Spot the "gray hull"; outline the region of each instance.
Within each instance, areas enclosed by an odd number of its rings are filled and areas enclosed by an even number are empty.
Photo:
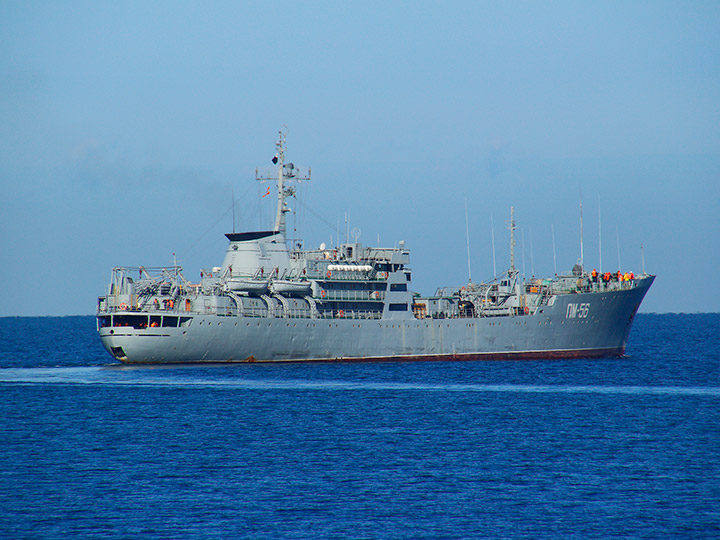
[[[353,231],[353,240],[330,248],[324,243],[306,250],[301,242],[287,238],[286,213],[290,211],[286,200],[297,195],[291,183],[310,179],[310,171],[285,162],[285,131],[280,130],[272,170],[256,176],[256,180],[276,183],[277,209],[273,229],[226,233],[228,243],[222,265],[201,269],[199,282],[188,281],[177,264],[166,267],[114,267],[105,295],[98,297],[98,330],[102,343],[114,358],[127,363],[152,363],[429,360],[576,357],[623,355],[633,318],[655,277],[647,274],[587,272],[579,260],[570,273],[547,279],[521,276],[514,263],[515,230],[514,209],[510,213],[510,268],[491,280],[454,287],[441,286],[434,296],[424,297],[413,291],[409,249],[402,240],[393,247],[367,246],[358,243],[359,231]]]
[[[174,328],[101,327],[99,331],[102,343],[109,352],[124,363],[278,362],[325,361],[374,361],[519,359],[619,356],[624,353],[633,318],[655,277],[651,276],[638,281],[635,287],[625,290],[558,295],[552,305],[544,306],[533,314],[504,317],[463,317],[443,319],[343,319],[225,316],[196,314],[186,318],[184,325]]]

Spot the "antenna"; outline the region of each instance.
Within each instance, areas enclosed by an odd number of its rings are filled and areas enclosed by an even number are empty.
[[[602,271],[602,236],[601,213],[600,198],[598,194],[598,225],[599,247],[599,269],[601,273]]]
[[[531,273],[533,277],[535,276],[534,263],[533,241],[532,229],[531,228],[529,229],[530,235],[531,263]]]
[[[258,204],[257,208],[258,212],[257,211],[258,225],[258,231],[262,229],[262,205]],[[258,200],[261,200],[261,189],[259,183],[258,186]],[[258,177],[259,173],[259,171],[257,167],[256,169],[256,178]]]
[[[583,224],[582,201],[582,197],[581,186],[580,188],[580,262],[581,270],[584,274],[584,254],[583,233]]]
[[[467,203],[467,198],[465,198],[465,207],[466,229],[466,234],[467,254],[468,274],[469,278],[468,279],[469,283],[472,283],[471,272],[470,251],[469,232],[468,212]]]
[[[526,275],[525,258],[526,251],[525,247],[524,228],[521,228],[521,236],[522,254],[522,258],[523,278],[524,280]]]
[[[643,275],[646,275],[645,266],[644,247],[642,243],[640,246],[641,251],[642,267]]]
[[[346,243],[349,243],[349,211],[346,211],[345,214],[345,218],[346,236]]]
[[[233,185],[231,193],[232,199],[232,217],[233,229],[233,233],[235,233],[236,220],[235,219],[235,204],[234,191],[234,187]]]
[[[496,265],[495,241],[494,232],[494,223],[493,216],[491,213],[491,229],[492,241],[493,263],[493,272],[494,280],[497,276]]]
[[[556,254],[555,237],[554,228],[554,224],[551,224],[552,238],[553,252],[554,266],[555,274],[557,277],[557,269]]]
[[[514,207],[511,207],[511,218],[509,227],[510,233],[510,272],[514,274],[515,272],[514,249],[516,244],[515,241],[515,236],[514,234],[516,229],[514,217]]]

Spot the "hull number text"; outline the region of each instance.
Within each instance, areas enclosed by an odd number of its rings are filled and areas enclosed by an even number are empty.
[[[590,303],[579,303],[581,304],[574,303],[570,303],[567,305],[566,318],[587,318],[589,311],[590,307]]]

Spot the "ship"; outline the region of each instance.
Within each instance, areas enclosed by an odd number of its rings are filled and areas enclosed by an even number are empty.
[[[330,248],[322,242],[316,249],[304,249],[301,243],[289,241],[285,219],[298,182],[310,180],[310,170],[286,161],[286,130],[280,130],[272,165],[265,174],[256,170],[256,180],[274,184],[277,201],[274,224],[270,229],[225,234],[228,243],[222,264],[202,269],[196,284],[186,278],[177,262],[163,267],[113,267],[110,284],[97,302],[97,329],[102,346],[119,362],[131,364],[166,364],[244,362],[290,362],[419,361],[582,358],[623,356],[633,320],[656,276],[647,273],[587,272],[580,259],[570,272],[543,279],[523,277],[514,262],[515,218],[511,208],[509,268],[486,282],[440,287],[432,297],[413,292],[409,250],[403,241],[392,247],[369,247],[349,238]]]

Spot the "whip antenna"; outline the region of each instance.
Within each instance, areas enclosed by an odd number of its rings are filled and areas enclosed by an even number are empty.
[[[468,213],[467,202],[467,198],[465,198],[465,207],[466,229],[466,236],[467,254],[468,274],[469,278],[468,281],[472,283],[471,272],[470,252],[469,231]]]
[[[495,241],[494,232],[494,223],[493,216],[491,213],[491,231],[492,241],[493,263],[493,272],[494,280],[497,276],[496,265]]]

